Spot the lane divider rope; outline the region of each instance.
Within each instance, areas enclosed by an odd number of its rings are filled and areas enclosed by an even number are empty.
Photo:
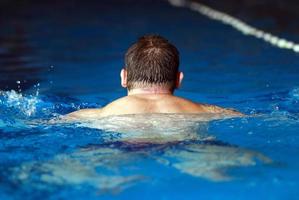
[[[262,40],[275,46],[279,48],[292,50],[293,51],[297,53],[299,53],[299,44],[296,43],[286,39],[273,35],[262,30],[254,27],[238,19],[223,12],[216,10],[205,5],[197,2],[195,2],[188,0],[168,0],[169,3],[174,6],[179,7],[186,7],[203,15],[211,19],[222,22],[223,23],[229,25],[235,29],[239,31],[245,35],[250,35]]]

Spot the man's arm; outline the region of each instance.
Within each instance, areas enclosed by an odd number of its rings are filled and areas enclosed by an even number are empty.
[[[230,109],[220,107],[215,105],[212,105],[204,104],[205,110],[208,112],[212,113],[216,113],[230,115],[238,117],[239,115],[239,117],[244,116],[244,114],[236,110],[229,108]]]

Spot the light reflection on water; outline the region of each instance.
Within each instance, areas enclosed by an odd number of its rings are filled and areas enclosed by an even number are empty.
[[[225,120],[226,116],[215,114],[163,114],[111,116],[106,118],[73,123],[65,123],[61,121],[49,120],[40,120],[40,116],[46,119],[45,115],[56,116],[64,109],[68,109],[69,105],[60,103],[63,109],[52,107],[58,102],[41,101],[40,96],[29,96],[18,94],[14,91],[1,93],[1,105],[4,110],[13,117],[14,121],[4,120],[2,124],[3,134],[13,136],[3,141],[4,149],[10,147],[16,147],[22,143],[21,152],[17,148],[14,154],[7,152],[8,158],[11,162],[7,169],[11,174],[8,179],[22,191],[29,187],[35,188],[41,191],[47,191],[53,188],[71,186],[78,189],[83,185],[87,185],[103,193],[118,193],[129,187],[155,179],[153,174],[144,169],[144,164],[151,163],[150,170],[160,167],[173,170],[178,172],[196,177],[218,182],[233,180],[237,178],[226,172],[229,168],[256,166],[273,163],[270,158],[260,153],[217,140],[208,130],[209,122],[215,120]],[[33,158],[28,158],[15,165],[13,160],[19,156],[24,158],[24,154]],[[16,111],[23,114],[16,117]],[[20,139],[20,131],[24,133]],[[46,157],[40,156],[48,152]],[[7,128],[10,122],[12,128]],[[34,145],[37,149],[32,151]],[[50,151],[44,150],[48,147]]]

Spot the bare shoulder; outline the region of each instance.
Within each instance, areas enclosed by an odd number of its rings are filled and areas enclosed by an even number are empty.
[[[219,106],[206,104],[200,104],[198,105],[202,106],[205,111],[211,113],[221,113],[231,115],[240,116],[242,116],[245,115],[240,112],[234,109],[230,108],[224,108]]]
[[[184,104],[187,107],[191,109],[195,112],[204,113],[218,113],[232,115],[237,116],[241,116],[244,115],[236,110],[229,108],[223,108],[219,106],[207,104],[205,104],[194,102],[190,100],[178,97],[178,100]]]
[[[126,102],[128,102],[126,97],[122,97],[124,98],[120,98],[108,104],[102,108],[94,109],[84,109],[78,110],[68,114],[63,117],[64,119],[69,121],[87,119],[95,119],[107,116],[107,115],[116,114],[122,114],[126,107]]]
[[[65,116],[66,119],[81,119],[86,118],[84,119],[93,118],[99,117],[102,111],[102,109],[80,109],[82,110],[75,111],[66,115]]]
[[[211,113],[224,114],[234,116],[243,116],[243,114],[235,110],[223,108],[215,105],[202,104],[194,102],[190,100],[184,98],[173,96],[159,96],[158,95],[145,98],[138,96],[128,96],[120,98],[110,103],[104,107],[100,109],[84,109],[73,112],[66,115],[63,119],[69,120],[94,119],[108,116],[113,115],[134,114],[141,113]]]
[[[140,102],[140,101],[134,98],[129,96],[125,96],[125,97],[120,98],[113,101],[102,108],[102,116],[111,115],[130,114],[136,110],[134,108],[139,107],[137,106]]]

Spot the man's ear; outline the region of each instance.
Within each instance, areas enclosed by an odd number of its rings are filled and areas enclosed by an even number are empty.
[[[184,76],[183,72],[178,72],[177,75],[176,88],[179,88],[181,86],[183,78],[184,78]]]
[[[121,86],[125,88],[127,88],[127,73],[126,69],[123,68],[120,73],[121,81]]]

